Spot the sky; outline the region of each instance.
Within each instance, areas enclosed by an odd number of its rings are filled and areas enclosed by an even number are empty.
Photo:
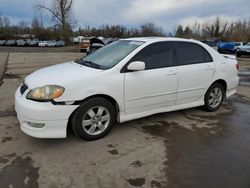
[[[74,0],[72,12],[74,18],[77,22],[77,25],[82,27],[89,26],[99,26],[103,24],[121,24],[130,27],[136,27],[143,23],[151,22],[161,27],[166,31],[172,31],[180,24],[186,25],[194,23],[195,21],[202,22],[210,21],[219,16],[229,21],[241,20],[246,19],[250,19],[250,0]],[[4,16],[8,16],[13,24],[15,24],[22,20],[30,22],[35,15],[39,14],[39,12],[35,7],[36,3],[43,3],[48,5],[54,0],[0,0],[0,11]],[[43,13],[48,24],[51,21],[46,13]]]

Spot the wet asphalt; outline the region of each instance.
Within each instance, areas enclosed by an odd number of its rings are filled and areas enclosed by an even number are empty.
[[[212,128],[196,128],[192,131],[189,130],[175,123],[162,122],[164,125],[157,125],[149,127],[145,126],[143,129],[150,134],[164,139],[167,150],[166,155],[167,159],[165,163],[166,166],[165,171],[167,179],[167,187],[172,188],[250,188],[250,101],[239,95],[235,95],[225,101],[222,107],[230,110],[224,113],[220,113],[216,115],[199,115],[195,113],[189,117],[191,117],[199,122],[209,122],[213,119],[217,119],[218,121],[214,126],[213,131],[208,131]],[[244,71],[244,74],[240,74],[240,85],[245,86],[250,86],[250,71]],[[182,111],[183,115],[188,114],[188,111]],[[166,130],[166,124],[168,128]]]

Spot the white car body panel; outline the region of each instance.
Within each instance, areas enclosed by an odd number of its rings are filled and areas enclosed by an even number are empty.
[[[178,68],[178,81],[177,100],[177,104],[184,104],[190,102],[196,101],[197,100],[201,97],[203,96],[207,89],[211,84],[212,79],[214,74],[214,70],[215,70],[213,61],[208,63],[206,63],[180,66]]]
[[[125,81],[124,91],[125,105],[126,113],[129,114],[139,112],[144,110],[145,111],[149,110],[153,108],[165,107],[175,105],[176,100],[177,80],[177,67],[167,67],[169,68],[154,69],[146,71],[140,71],[136,72],[126,73],[124,83]],[[141,86],[139,90],[138,86]]]
[[[123,122],[139,118],[158,113],[200,106],[204,105],[204,96],[207,90],[212,83],[218,80],[224,80],[227,84],[226,96],[228,97],[235,93],[239,81],[238,74],[236,67],[237,62],[235,58],[229,56],[225,57],[207,45],[197,41],[184,39],[172,38],[133,38],[124,40],[144,41],[144,43],[112,68],[107,70],[101,70],[83,66],[74,62],[70,62],[52,66],[36,71],[25,78],[25,82],[29,88],[22,96],[20,93],[20,88],[17,89],[15,97],[15,108],[23,131],[31,136],[43,138],[53,138],[66,137],[66,128],[70,115],[80,106],[71,104],[76,101],[81,101],[89,97],[97,95],[107,95],[117,102],[118,110],[117,122]],[[121,70],[129,60],[143,48],[153,43],[162,41],[183,41],[196,43],[202,46],[209,52],[213,59],[213,62],[156,69],[134,72],[120,73]],[[57,85],[65,87],[65,91],[61,97],[54,100],[57,102],[65,102],[65,105],[55,105],[50,102],[37,102],[26,99],[26,95],[30,90],[45,85]],[[44,122],[47,128],[41,129],[29,128],[26,123],[30,121],[35,122]]]

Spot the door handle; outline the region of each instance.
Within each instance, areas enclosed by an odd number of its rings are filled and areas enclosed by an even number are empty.
[[[215,69],[211,67],[207,67],[209,68],[206,68],[206,70],[213,70]]]
[[[171,71],[170,70],[167,74],[167,76],[173,75],[177,75],[177,72]]]
[[[209,65],[208,65],[205,70],[214,70],[214,67],[213,67]]]

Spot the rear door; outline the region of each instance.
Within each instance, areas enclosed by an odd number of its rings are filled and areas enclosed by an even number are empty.
[[[126,72],[125,75],[125,92],[124,90],[125,98],[125,103],[126,113],[137,113],[163,107],[174,105],[176,101],[177,81],[177,67],[175,66],[174,47],[174,42],[160,42],[149,45],[136,54],[129,62],[138,61],[143,61],[145,64],[145,70],[141,71],[131,72]]]
[[[192,102],[197,100],[203,96],[210,84],[215,70],[215,66],[213,60],[211,56],[207,51],[207,50],[200,45],[192,42],[176,42],[176,55],[178,67],[178,85],[177,100],[177,104],[182,104]]]

